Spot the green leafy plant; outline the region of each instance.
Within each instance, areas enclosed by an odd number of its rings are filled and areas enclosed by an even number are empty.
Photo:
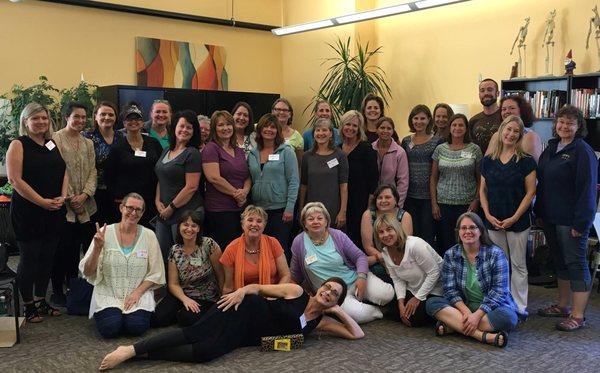
[[[327,100],[332,106],[332,110],[335,121],[344,113],[349,110],[360,110],[363,98],[370,92],[381,97],[387,105],[387,97],[391,95],[391,91],[385,80],[385,72],[379,67],[371,63],[373,56],[381,53],[381,46],[371,50],[368,42],[364,47],[357,40],[355,55],[351,50],[351,40],[350,36],[345,42],[338,37],[334,44],[327,44],[335,53],[334,57],[324,59],[322,65],[330,64],[317,92],[313,98],[313,102],[320,99]],[[313,103],[306,107],[304,111],[312,109]],[[310,124],[314,119],[314,113],[311,114]]]
[[[11,104],[9,100],[4,98],[0,98],[0,162],[4,162],[9,145],[12,140],[17,137],[17,126],[14,124],[13,119],[11,114],[12,110]]]
[[[40,76],[37,84],[26,88],[17,84],[12,87],[9,93],[3,95],[2,97],[10,99],[12,108],[12,117],[14,125],[18,126],[20,114],[24,107],[31,102],[36,102],[46,107],[50,112],[51,117],[56,126],[60,121],[60,109],[57,98],[59,90],[54,87],[50,84],[45,76]]]

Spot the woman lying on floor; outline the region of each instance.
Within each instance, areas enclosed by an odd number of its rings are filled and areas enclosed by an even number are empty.
[[[293,284],[261,285],[255,284],[247,285],[229,294],[223,295],[216,305],[199,321],[192,326],[160,334],[141,341],[133,345],[119,347],[104,358],[100,366],[100,370],[108,370],[133,357],[147,355],[149,359],[189,362],[206,362],[223,355],[239,347],[260,345],[261,337],[294,334],[308,335],[314,328],[345,339],[359,339],[365,335],[357,323],[344,312],[340,306],[343,302],[347,292],[347,285],[339,278],[334,277],[325,281],[313,297],[309,296],[300,286]],[[265,298],[278,298],[271,301]],[[334,316],[342,322],[335,321]]]

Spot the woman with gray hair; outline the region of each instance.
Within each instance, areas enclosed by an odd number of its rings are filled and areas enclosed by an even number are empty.
[[[324,118],[316,120],[313,130],[314,145],[312,150],[302,155],[299,202],[301,208],[308,202],[322,202],[331,216],[335,217],[334,226],[338,228],[344,227],[346,223],[348,192],[348,159],[342,150],[334,146],[333,133],[334,129],[331,120]]]
[[[348,286],[348,294],[341,308],[359,324],[382,318],[383,314],[379,307],[389,303],[394,297],[394,288],[369,272],[367,257],[350,239],[346,234],[339,230],[330,228],[331,217],[324,205],[319,202],[312,202],[304,206],[301,215],[301,221],[304,231],[295,238],[292,245],[292,257],[291,266],[292,278],[296,283],[304,285],[306,289],[315,292],[323,281],[332,276],[340,277]],[[371,304],[364,303],[363,300],[368,300]]]
[[[264,285],[289,283],[291,279],[290,272],[282,246],[276,238],[263,234],[268,219],[268,215],[263,208],[249,204],[241,214],[241,223],[243,234],[228,245],[220,259],[225,275],[225,281],[223,287],[223,294],[230,293],[249,284],[260,284]]]
[[[361,230],[361,220],[363,212],[368,208],[369,201],[372,200],[374,192],[377,187],[379,177],[377,163],[377,153],[366,140],[367,139],[364,129],[364,120],[361,113],[355,110],[351,110],[342,115],[340,122],[343,143],[339,146],[347,157],[349,168],[348,178],[347,231],[349,236],[358,247],[362,249]]]
[[[197,117],[200,127],[200,136],[201,134],[199,149],[201,152],[204,148],[204,147],[209,140],[210,130],[210,119],[208,116],[204,115],[198,115]]]
[[[6,155],[7,176],[14,189],[10,209],[11,220],[20,252],[20,259],[17,271],[17,279],[19,290],[25,306],[25,315],[27,322],[42,322],[41,314],[60,315],[58,310],[48,305],[45,299],[54,256],[65,221],[66,212],[64,206],[68,185],[65,163],[52,138],[52,125],[48,109],[37,103],[29,103],[20,114],[19,137],[11,142]]]

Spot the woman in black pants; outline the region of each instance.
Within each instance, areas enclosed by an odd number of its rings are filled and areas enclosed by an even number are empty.
[[[105,357],[100,366],[100,370],[108,370],[133,357],[147,354],[150,359],[191,362],[206,362],[232,351],[238,347],[260,345],[261,337],[294,334],[308,335],[314,328],[345,339],[360,339],[365,335],[358,324],[343,311],[339,305],[344,301],[347,289],[346,284],[340,278],[330,278],[318,289],[315,296],[309,296],[300,286],[293,284],[261,285],[253,284],[245,286],[232,293],[222,296],[218,303],[218,307],[213,307],[203,319],[189,327],[161,334],[128,346],[121,346]],[[272,301],[266,298],[277,298]]]
[[[157,306],[151,320],[153,326],[168,326],[176,321],[181,326],[189,326],[197,321],[214,305],[222,291],[224,280],[223,268],[219,260],[222,253],[217,243],[212,239],[201,235],[202,220],[197,212],[189,210],[183,212],[177,227],[176,243],[171,249],[168,258],[168,286],[169,292],[166,296]]]
[[[52,129],[48,110],[40,104],[30,102],[23,110],[20,117],[19,138],[11,142],[6,157],[8,179],[14,188],[11,204],[11,219],[20,252],[20,260],[17,272],[17,279],[20,293],[25,305],[25,316],[27,321],[33,323],[42,321],[40,314],[60,315],[59,311],[49,306],[45,299],[53,259],[65,220],[64,200],[67,193],[67,184],[66,165],[55,144],[51,139]]]

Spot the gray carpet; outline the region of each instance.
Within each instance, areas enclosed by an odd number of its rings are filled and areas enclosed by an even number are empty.
[[[435,337],[432,328],[411,329],[393,321],[383,319],[363,326],[366,338],[358,341],[345,341],[325,336],[314,335],[307,340],[303,349],[292,352],[259,353],[258,348],[243,348],[207,364],[198,365],[160,361],[138,360],[125,363],[116,371],[138,371],[183,372],[197,370],[227,372],[267,371],[271,372],[284,371],[348,372],[365,371],[412,372],[464,371],[559,372],[600,372],[600,295],[594,290],[587,314],[589,326],[575,333],[557,332],[553,327],[555,320],[532,316],[514,332],[510,334],[509,343],[506,349],[499,349],[481,344],[458,335]],[[43,323],[25,325],[22,329],[22,343],[12,348],[0,350],[0,372],[86,372],[96,370],[103,356],[121,344],[130,344],[138,339],[128,338],[107,341],[98,338],[92,321],[86,317],[63,316],[45,319]],[[535,309],[554,299],[555,290],[531,286],[530,305]],[[161,331],[150,330],[149,336]]]

